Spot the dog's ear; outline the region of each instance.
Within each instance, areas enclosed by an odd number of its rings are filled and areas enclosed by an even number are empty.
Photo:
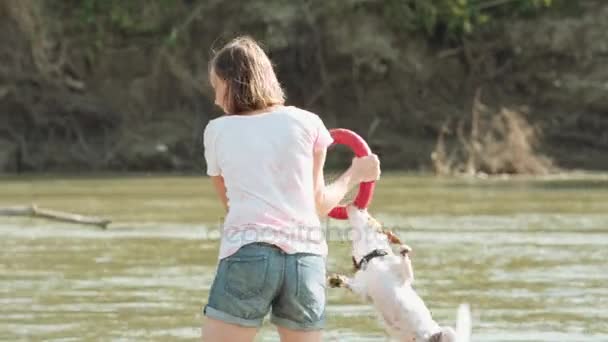
[[[379,221],[374,218],[370,216],[368,220],[368,224],[374,229],[380,233],[385,234],[391,244],[402,244],[401,240],[389,229],[385,229],[383,225]]]
[[[351,259],[352,259],[353,267],[355,271],[358,271],[360,268],[354,256],[352,256]]]
[[[368,220],[368,224],[369,224],[371,228],[377,230],[378,232],[382,232],[382,224],[377,220],[371,216],[369,216]]]
[[[390,243],[395,244],[402,244],[402,243],[398,236],[391,231],[392,230],[383,229],[382,231],[387,237]]]

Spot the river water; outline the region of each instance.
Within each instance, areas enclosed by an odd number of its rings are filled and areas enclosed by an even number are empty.
[[[82,177],[62,176],[0,178],[0,207],[36,203],[42,207],[107,217],[115,221],[107,230],[38,219],[0,217],[0,341],[199,341],[202,307],[205,303],[217,260],[217,235],[222,211],[206,178],[189,176],[114,176]],[[394,229],[414,249],[415,287],[440,323],[454,325],[458,303],[468,302],[472,307],[474,341],[608,341],[608,175],[574,175],[537,179],[525,178],[489,180],[435,177],[405,174],[388,174],[379,181],[371,212],[387,226]],[[326,341],[385,341],[386,337],[374,311],[354,295],[339,289],[328,289]],[[328,272],[350,273],[349,243],[336,233],[346,228],[342,222],[327,221],[331,236]],[[266,323],[258,336],[258,341],[277,341],[276,330]]]

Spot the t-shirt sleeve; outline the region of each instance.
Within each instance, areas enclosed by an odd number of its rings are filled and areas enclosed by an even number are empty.
[[[321,119],[317,116],[315,116],[316,120],[316,136],[314,144],[314,150],[318,150],[327,149],[333,142],[333,138]]]
[[[207,175],[212,176],[217,176],[221,175],[221,171],[217,162],[216,149],[215,145],[216,141],[216,127],[209,122],[205,128],[204,133],[204,154],[207,167]]]

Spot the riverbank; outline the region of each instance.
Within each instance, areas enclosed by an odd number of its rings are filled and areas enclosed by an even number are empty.
[[[169,10],[162,10],[160,1],[147,2],[146,11],[121,7],[113,16],[56,2],[51,7],[35,7],[42,3],[30,0],[8,0],[0,3],[0,53],[7,58],[6,67],[0,68],[0,172],[157,172],[178,171],[195,172],[203,168],[201,137],[205,123],[218,115],[206,76],[210,48],[240,32],[247,32],[263,42],[273,59],[288,96],[288,102],[319,113],[329,127],[345,127],[360,133],[381,156],[385,169],[423,171],[437,170],[432,157],[443,134],[447,159],[467,164],[467,155],[480,141],[490,140],[481,157],[500,155],[502,159],[479,162],[483,172],[526,172],[543,168],[512,165],[536,160],[547,160],[557,169],[608,170],[608,91],[607,87],[608,42],[608,5],[605,1],[591,0],[564,7],[546,9],[530,15],[499,16],[456,41],[436,34],[398,29],[387,24],[384,12],[356,5],[307,7],[270,0],[261,7],[251,3],[232,6],[216,1],[176,1]],[[474,135],[475,120],[493,123],[503,107],[519,114],[521,124],[519,130],[491,129],[492,124]],[[475,95],[480,91],[479,102],[487,109],[475,119]],[[524,144],[516,136],[529,136]],[[232,16],[240,20],[223,21]]]

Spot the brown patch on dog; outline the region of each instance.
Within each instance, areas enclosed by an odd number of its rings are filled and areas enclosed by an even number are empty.
[[[401,240],[392,231],[388,229],[383,228],[383,225],[378,221],[374,218],[370,216],[368,220],[368,223],[372,229],[376,230],[379,233],[383,234],[387,236],[388,240],[391,244],[402,244]]]
[[[383,229],[381,223],[374,218],[370,216],[369,216],[368,220],[368,224],[369,224],[371,228],[379,232],[382,232]]]
[[[386,230],[384,229],[383,228],[382,233],[386,235],[390,243],[395,244],[400,244],[402,243],[400,239],[390,230]]]

